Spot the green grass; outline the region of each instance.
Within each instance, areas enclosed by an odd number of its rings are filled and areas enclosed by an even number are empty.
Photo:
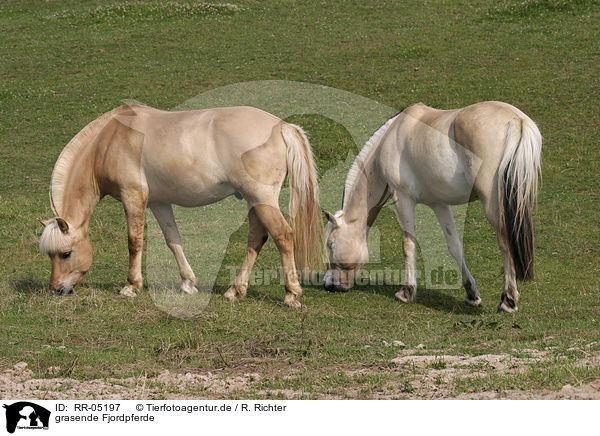
[[[201,2],[152,1],[148,2],[140,1],[126,2],[104,5],[102,4],[84,11],[77,9],[68,9],[59,11],[45,18],[52,19],[69,19],[100,23],[101,22],[121,21],[121,25],[133,22],[156,20],[162,21],[180,18],[199,18],[211,15],[229,15],[241,9],[233,4],[213,4]]]
[[[578,14],[588,13],[600,5],[597,0],[533,0],[517,1],[505,0],[499,2],[488,10],[488,17],[492,19],[503,20],[514,20],[533,19],[542,20],[550,17],[559,18],[567,14],[577,15]]]
[[[523,356],[525,350],[550,348],[555,358],[545,369],[503,374],[490,370],[486,376],[450,382],[450,393],[503,389],[542,389],[599,377],[598,368],[573,368],[579,356],[567,350],[600,341],[599,199],[599,42],[597,36],[600,13],[597,1],[507,1],[371,2],[347,1],[305,2],[236,1],[233,6],[187,2],[127,2],[123,8],[102,1],[4,1],[0,6],[0,238],[0,344],[0,370],[26,360],[36,376],[51,377],[50,367],[60,367],[59,375],[80,379],[157,375],[163,368],[175,372],[219,371],[229,375],[256,373],[262,376],[237,395],[251,398],[283,396],[278,390],[296,390],[303,399],[336,396],[348,398],[405,397],[417,392],[411,383],[429,371],[444,370],[447,363],[439,359],[424,373],[396,367],[389,362],[399,354],[398,348],[380,345],[399,339],[411,349],[423,343],[421,353],[438,355],[510,353]],[[468,265],[479,286],[484,303],[480,310],[463,307],[463,290],[428,290],[421,286],[416,304],[403,305],[393,300],[394,286],[361,286],[344,295],[329,294],[317,286],[305,286],[304,311],[292,311],[282,305],[283,289],[278,283],[251,286],[246,301],[232,306],[218,297],[228,287],[229,267],[240,264],[244,251],[247,223],[233,233],[218,273],[215,294],[198,318],[187,320],[173,318],[156,308],[147,290],[131,301],[116,296],[127,275],[127,239],[121,204],[109,199],[102,200],[91,221],[91,238],[95,253],[94,265],[74,298],[54,298],[46,293],[50,262],[36,250],[41,228],[34,218],[50,216],[47,189],[54,161],[68,140],[91,120],[130,98],[161,109],[173,108],[194,97],[225,85],[262,80],[282,80],[311,83],[344,90],[399,110],[418,101],[440,108],[453,108],[484,100],[501,100],[516,105],[538,123],[543,136],[543,178],[536,215],[536,280],[520,284],[520,313],[502,316],[494,314],[503,282],[500,255],[494,235],[477,201],[466,208],[464,243]],[[287,119],[307,129],[322,175],[334,170],[357,147],[346,127],[319,113],[299,113]],[[379,219],[381,268],[402,265],[401,235],[393,213],[385,208]],[[270,240],[259,257],[257,269],[279,268],[279,256]],[[341,203],[341,185],[323,187],[334,198],[323,203],[331,210]],[[373,115],[364,119],[363,135],[367,135],[386,118]],[[201,390],[188,393],[194,396],[214,395]]]

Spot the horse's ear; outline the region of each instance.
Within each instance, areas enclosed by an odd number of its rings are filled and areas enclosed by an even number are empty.
[[[40,218],[37,218],[37,222],[38,221],[45,227],[46,227],[48,223],[47,221]]]
[[[57,217],[56,220],[56,222],[59,228],[63,234],[67,234],[69,231],[69,227],[67,222],[63,219],[59,217]]]
[[[336,216],[325,210],[323,210],[324,215],[328,221],[334,225],[334,227],[339,227],[339,222]]]

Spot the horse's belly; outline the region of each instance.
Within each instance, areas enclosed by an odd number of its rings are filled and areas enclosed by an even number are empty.
[[[174,178],[170,180],[162,180],[161,183],[154,183],[148,180],[149,192],[149,202],[159,202],[179,205],[186,207],[195,207],[215,203],[233,194],[235,190],[232,186],[226,183],[215,181],[197,180],[197,179],[188,181],[184,183],[178,178]]]
[[[399,170],[387,172],[386,176],[389,184],[396,190],[406,193],[420,203],[431,204],[435,203],[450,204],[461,204],[471,201],[471,195],[473,188],[473,178],[466,173],[462,164],[456,160],[449,159],[442,163],[435,163],[425,160],[414,162],[408,159],[400,162]]]
[[[431,157],[422,161],[420,165],[414,163],[411,165],[417,193],[416,198],[418,202],[428,203],[461,204],[469,201],[473,187],[473,182],[467,174],[464,167],[456,155],[448,154],[443,160],[436,157]]]
[[[421,203],[432,204],[437,203],[453,205],[462,204],[466,203],[472,200],[472,192],[473,188],[472,184],[467,183],[467,179],[457,177],[450,180],[441,180],[438,182],[429,183],[421,185],[422,189],[418,196],[417,201]]]

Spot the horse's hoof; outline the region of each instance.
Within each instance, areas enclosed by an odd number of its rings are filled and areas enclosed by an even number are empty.
[[[303,306],[302,305],[294,296],[288,298],[287,295],[285,299],[284,297],[284,303],[288,306],[295,309],[299,309]]]
[[[513,313],[518,311],[518,307],[516,305],[512,306],[508,304],[507,305],[505,301],[502,301],[499,305],[497,311],[499,313]]]
[[[127,285],[121,289],[120,294],[121,296],[132,297],[136,297],[137,295],[134,288],[130,285]]]
[[[405,294],[402,290],[395,293],[394,298],[399,301],[407,303],[411,301],[410,300]]]
[[[415,300],[416,296],[416,289],[412,286],[403,286],[401,290],[397,292],[396,292],[394,296],[396,300],[407,303],[412,302]]]
[[[503,292],[501,297],[501,301],[498,307],[497,312],[500,313],[511,313],[519,311],[516,303],[516,300],[508,295],[508,293]]]
[[[467,296],[464,301],[467,306],[474,307],[480,307],[482,303],[482,301],[480,297],[479,296],[475,299],[469,299]]]
[[[242,298],[238,293],[236,289],[232,286],[227,290],[223,296],[223,298],[231,302],[233,302],[241,300]]]
[[[196,287],[189,281],[187,280],[183,282],[182,283],[180,287],[180,291],[185,294],[192,295],[198,293],[198,291]]]

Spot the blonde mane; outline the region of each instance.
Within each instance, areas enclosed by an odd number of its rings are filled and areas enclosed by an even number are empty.
[[[76,158],[81,152],[83,148],[89,145],[91,141],[97,134],[117,113],[131,106],[120,106],[104,114],[91,122],[78,133],[71,140],[64,148],[60,154],[55,164],[52,174],[49,193],[51,208],[55,216],[60,216],[63,212],[63,198],[66,184],[74,162]]]
[[[66,235],[61,231],[55,218],[48,220],[48,221],[40,238],[39,248],[41,253],[50,254],[57,253],[64,247],[70,244],[75,235],[70,229]]]
[[[348,173],[345,184],[343,199],[343,208],[348,197],[347,194],[353,190],[355,184],[364,170],[364,164],[371,152],[380,142],[391,125],[400,114],[400,112],[389,119],[369,138],[356,157]]]

